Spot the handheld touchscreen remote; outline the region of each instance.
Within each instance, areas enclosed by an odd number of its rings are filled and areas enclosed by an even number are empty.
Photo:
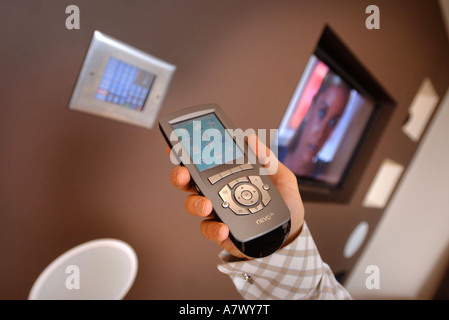
[[[160,119],[159,124],[162,133],[177,159],[189,170],[195,187],[198,192],[212,201],[214,217],[227,225],[230,231],[230,238],[239,250],[246,255],[252,257],[261,257],[269,255],[281,247],[290,230],[290,214],[289,210],[272,181],[243,138],[241,130],[233,130],[232,124],[218,105],[211,104],[192,107],[175,112]]]

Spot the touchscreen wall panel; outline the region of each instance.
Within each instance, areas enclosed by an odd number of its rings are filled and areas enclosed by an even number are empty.
[[[143,110],[145,102],[147,98],[155,78],[155,75],[147,71],[138,68],[132,65],[111,57],[109,59],[104,71],[99,85],[95,95],[96,99],[116,104],[128,108],[139,111]]]
[[[163,102],[176,67],[162,60],[102,33],[95,31],[71,99],[69,109],[85,112],[94,115],[148,128],[152,128]]]

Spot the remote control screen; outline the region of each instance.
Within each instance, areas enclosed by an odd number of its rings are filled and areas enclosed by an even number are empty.
[[[188,151],[191,159],[200,172],[224,163],[228,163],[239,158],[243,157],[243,152],[236,144],[231,136],[214,113],[210,113],[202,116],[177,123],[173,125],[173,127],[181,139],[184,146]]]
[[[146,100],[148,96],[156,76],[151,73],[117,59],[110,57],[107,63],[100,82],[95,94],[96,99],[125,107],[133,110],[142,111]]]

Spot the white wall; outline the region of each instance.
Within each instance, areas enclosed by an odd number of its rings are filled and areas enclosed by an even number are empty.
[[[363,253],[348,279],[346,286],[355,299],[431,299],[435,293],[448,265],[449,259],[449,90],[448,90],[411,163],[403,177],[382,218]],[[365,283],[368,276],[365,272],[368,265],[378,265],[380,272],[380,289],[367,290]]]

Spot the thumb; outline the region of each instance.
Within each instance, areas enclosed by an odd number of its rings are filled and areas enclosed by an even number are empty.
[[[266,170],[268,175],[272,176],[278,174],[278,169],[283,166],[279,166],[280,163],[276,156],[274,152],[263,143],[254,133],[248,136],[247,142],[249,146],[253,152],[256,156],[259,162]]]

